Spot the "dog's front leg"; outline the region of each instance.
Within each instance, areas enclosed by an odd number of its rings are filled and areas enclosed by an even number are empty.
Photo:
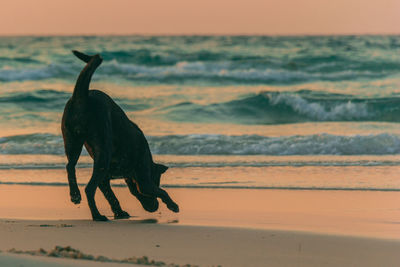
[[[156,186],[151,182],[145,181],[138,183],[138,185],[141,194],[151,197],[156,197],[161,198],[161,199],[167,206],[167,208],[174,212],[179,212],[179,207],[170,197],[166,191]]]

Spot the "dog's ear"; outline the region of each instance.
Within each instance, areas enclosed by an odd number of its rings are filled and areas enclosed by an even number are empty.
[[[157,164],[157,163],[155,164],[157,169],[160,174],[165,173],[167,171],[168,167],[162,164]]]
[[[73,54],[77,57],[83,61],[87,63],[91,60],[92,56],[90,56],[76,50],[72,50]]]

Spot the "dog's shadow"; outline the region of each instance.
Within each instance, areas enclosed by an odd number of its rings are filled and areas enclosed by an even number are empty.
[[[128,220],[129,223],[134,224],[158,224],[160,223],[158,219],[152,218],[148,218],[150,219],[132,219]]]
[[[124,220],[126,223],[133,224],[175,224],[179,223],[179,220],[175,219],[164,221],[166,220],[160,220],[155,218],[139,219],[135,219],[131,217],[130,219]]]

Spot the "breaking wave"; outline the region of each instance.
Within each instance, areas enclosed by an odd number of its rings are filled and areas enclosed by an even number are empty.
[[[324,186],[326,187],[306,186],[301,187],[293,186],[260,186],[224,185],[190,185],[168,184],[163,184],[162,187],[165,188],[183,188],[206,189],[247,189],[270,190],[301,190],[334,191],[366,191],[395,192],[399,192],[400,188],[386,188],[364,187],[332,187]],[[22,181],[18,182],[8,181],[0,181],[0,185],[16,185],[39,186],[66,187],[68,186],[68,183],[62,182],[26,182]],[[124,184],[120,183],[113,183],[112,186],[115,187],[128,187]],[[78,183],[78,186],[86,186],[86,183]]]
[[[229,136],[225,135],[181,135],[159,136],[147,136],[153,154],[187,155],[297,155],[387,155],[400,154],[400,136],[389,134],[344,136],[325,134],[317,134],[319,135],[295,136],[269,137],[255,135]],[[0,154],[49,154],[60,155],[64,154],[63,141],[60,136],[49,134],[33,134],[4,137],[0,138]]]
[[[173,65],[150,66],[146,65],[127,63],[121,63],[115,60],[108,62],[104,62],[95,75],[95,79],[103,79],[116,78],[131,81],[140,81],[154,83],[161,83],[204,82],[223,84],[288,84],[309,82],[316,81],[334,81],[351,80],[383,78],[389,75],[397,73],[393,69],[389,69],[385,72],[376,72],[366,69],[351,69],[330,71],[324,72],[312,71],[300,68],[296,69],[289,69],[279,66],[270,66],[256,67],[246,64],[241,66],[234,62],[225,61],[217,62],[200,61],[196,62],[180,61]],[[30,68],[22,68],[0,69],[0,81],[5,82],[34,80],[57,79],[62,79],[75,80],[82,67],[75,63],[54,63],[47,65],[34,66]]]
[[[240,124],[277,124],[311,122],[344,121],[367,121],[400,122],[400,96],[396,95],[386,97],[368,98],[362,98],[350,95],[327,93],[305,90],[292,92],[263,92],[246,97],[240,96],[236,99],[231,101],[202,105],[191,102],[182,102],[177,104],[169,105],[170,99],[160,99],[155,106],[151,100],[144,98],[113,98],[125,111],[135,111],[153,108],[154,115],[173,121],[202,122],[226,122]],[[6,115],[14,110],[21,116],[25,115],[31,119],[40,119],[47,114],[42,112],[57,112],[61,114],[66,102],[71,96],[71,92],[65,92],[53,90],[33,90],[35,91],[6,93],[0,96],[0,112]]]
[[[400,96],[376,98],[360,98],[350,95],[346,95],[326,93],[304,90],[295,92],[263,92],[256,95],[223,103],[217,103],[209,105],[200,105],[189,102],[182,103],[164,109],[166,116],[172,120],[183,121],[227,121],[246,124],[273,124],[307,122],[336,121],[377,121],[396,122],[400,121]]]

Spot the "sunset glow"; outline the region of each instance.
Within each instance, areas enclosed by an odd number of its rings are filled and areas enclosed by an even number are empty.
[[[93,0],[84,1],[17,0],[2,2],[0,13],[0,35],[37,35],[106,34],[278,34],[282,35],[291,34],[395,34],[399,33],[400,17],[400,1],[394,0],[373,0],[369,1],[353,0],[343,0],[327,1],[312,0],[294,1],[290,0],[276,1],[251,0],[229,1],[225,0],[217,1],[206,0],[202,1],[187,1],[183,0],[161,1],[154,0],[142,1],[116,0],[117,1]]]
[[[400,266],[400,0],[37,0],[1,0],[0,11],[0,237],[0,266],[90,266],[126,263],[156,266],[228,266],[232,267],[283,266]]]

